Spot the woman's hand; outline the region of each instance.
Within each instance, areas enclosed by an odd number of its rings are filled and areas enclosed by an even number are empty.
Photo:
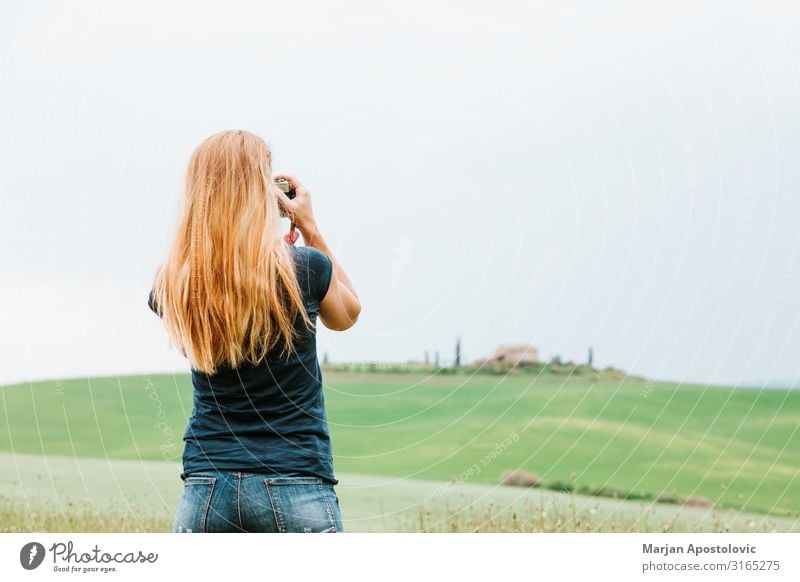
[[[282,178],[288,180],[295,192],[295,199],[290,199],[284,195],[279,196],[279,202],[284,208],[289,217],[300,231],[305,240],[309,234],[313,232],[316,228],[316,224],[312,207],[310,194],[308,190],[293,176],[285,174],[277,174],[273,176],[275,179]]]

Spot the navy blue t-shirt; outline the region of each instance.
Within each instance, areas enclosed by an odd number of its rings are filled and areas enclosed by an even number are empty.
[[[307,329],[298,315],[295,325],[301,335],[295,343],[296,351],[288,358],[279,356],[280,348],[275,348],[259,366],[247,364],[234,368],[224,366],[211,375],[192,369],[193,395],[193,408],[184,436],[183,468],[182,480],[192,471],[207,470],[241,471],[289,476],[315,476],[335,485],[339,481],[334,477],[331,447],[314,332]],[[332,275],[332,263],[326,255],[313,247],[297,247],[290,245],[294,252],[296,271],[307,311],[312,321],[316,323],[320,302],[328,291]],[[147,303],[155,313],[159,314],[151,292]]]

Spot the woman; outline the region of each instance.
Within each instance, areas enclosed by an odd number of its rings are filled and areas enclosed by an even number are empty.
[[[357,321],[361,307],[353,285],[331,252],[315,222],[309,193],[294,176],[271,174],[271,151],[261,138],[244,131],[224,131],[207,138],[190,156],[183,205],[168,257],[158,271],[147,303],[162,319],[171,341],[190,362],[193,387],[193,409],[184,435],[183,472],[184,490],[174,519],[173,532],[339,532],[343,530],[333,468],[315,334],[317,316],[330,330],[347,330]],[[297,248],[281,236],[281,210],[294,221],[307,246]],[[273,184],[275,178],[286,178],[297,192],[292,200]]]

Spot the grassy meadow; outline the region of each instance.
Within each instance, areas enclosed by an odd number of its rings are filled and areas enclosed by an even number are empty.
[[[800,519],[745,513],[732,510],[685,507],[558,493],[547,490],[461,482],[455,483],[340,473],[337,490],[346,531],[351,532],[688,532],[779,532],[800,531]],[[176,464],[168,461],[124,460],[0,453],[0,532],[64,531],[77,532],[169,532],[182,488]]]
[[[780,520],[780,528],[793,528],[800,512],[800,391],[735,389],[655,383],[629,377],[613,378],[596,374],[516,373],[501,375],[386,373],[344,373],[325,370],[325,393],[337,471],[346,500],[346,484],[341,475],[355,480],[373,478],[400,488],[426,485],[388,513],[398,519],[390,528],[431,530],[425,523],[425,514],[433,515],[433,531],[452,529],[454,521],[440,515],[453,491],[476,486],[480,502],[455,503],[457,519],[476,511],[471,523],[485,524],[511,505],[502,501],[495,512],[486,508],[499,496],[537,495],[538,502],[558,500],[562,526],[568,519],[568,498],[579,498],[583,509],[579,521],[591,523],[588,503],[612,503],[618,508],[634,502],[498,486],[501,472],[516,468],[537,474],[545,484],[558,490],[558,484],[658,495],[700,498],[714,502],[716,509],[767,515]],[[105,462],[153,462],[168,469],[177,488],[183,429],[191,409],[192,386],[188,375],[156,375],[47,381],[0,388],[0,451],[40,458],[101,460]],[[536,513],[510,511],[506,525],[495,524],[493,532],[511,530]],[[389,499],[376,493],[364,513],[370,528],[381,530],[373,519],[384,512],[375,504]],[[14,505],[13,482],[0,496],[0,517]],[[676,526],[674,516],[664,514],[649,526],[657,530]],[[355,509],[365,494],[363,487],[354,487],[350,503]],[[541,518],[538,526],[528,523],[526,529],[540,531],[556,528],[558,519],[548,526]],[[640,519],[625,522],[634,532],[644,528]],[[461,524],[456,527],[472,531],[481,527]],[[171,510],[177,498],[163,505]]]

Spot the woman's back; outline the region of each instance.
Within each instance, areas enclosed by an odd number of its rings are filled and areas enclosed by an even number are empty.
[[[279,356],[279,350],[273,350],[260,365],[244,364],[236,368],[223,366],[212,375],[192,369],[194,392],[192,413],[184,435],[183,477],[196,471],[209,470],[242,470],[286,476],[315,476],[335,484],[329,435],[322,388],[322,380],[316,348],[316,334],[306,328],[298,316],[296,324],[298,335],[295,352],[287,358]],[[332,271],[331,260],[316,248],[291,246],[294,252],[298,281],[309,317],[316,323],[319,312],[319,306],[329,287]],[[149,305],[157,313],[151,294]]]
[[[192,369],[194,391],[193,412],[184,435],[184,474],[209,468],[224,470],[247,470],[289,476],[314,475],[335,484],[320,370],[316,348],[316,333],[305,328],[298,317],[297,323],[298,335],[295,352],[287,358],[281,358],[276,350],[257,366],[246,364],[235,369],[223,368],[211,376]],[[292,247],[295,251],[298,279],[309,316],[316,322],[319,311],[319,304],[328,288],[332,272],[331,261],[322,253],[312,247]]]

